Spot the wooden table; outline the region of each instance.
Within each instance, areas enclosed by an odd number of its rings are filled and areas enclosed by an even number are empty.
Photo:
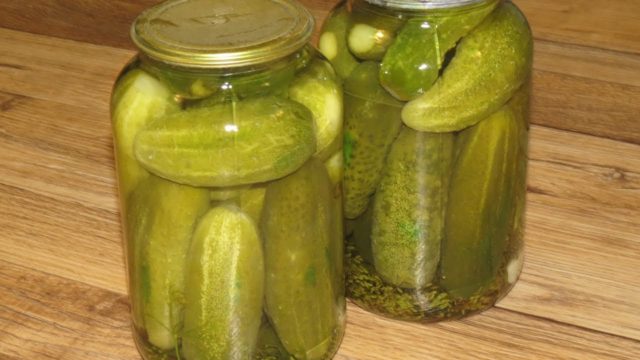
[[[337,359],[592,359],[640,359],[640,0],[516,0],[532,22],[536,40],[532,138],[529,186],[526,265],[519,284],[496,308],[465,320],[426,326],[385,320],[349,305],[347,333]],[[111,86],[121,67],[134,53],[128,38],[128,27],[137,13],[158,0],[1,0],[0,9],[0,359],[134,359],[138,357],[130,333],[108,107]],[[304,0],[321,20],[334,1]]]

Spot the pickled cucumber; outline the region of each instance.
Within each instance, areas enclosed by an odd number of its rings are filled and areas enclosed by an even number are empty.
[[[518,149],[520,141],[518,131],[518,122],[514,111],[508,106],[504,106],[501,110],[474,126],[462,132],[456,141],[456,146],[459,150],[451,180],[446,222],[446,237],[443,243],[441,255],[441,284],[452,296],[468,297],[490,283],[495,277],[504,255],[507,238],[511,229],[515,203],[514,196]]]
[[[338,151],[331,156],[325,163],[325,166],[328,172],[331,181],[334,186],[338,186],[342,183],[344,164],[344,157],[342,151]]]
[[[193,237],[193,242],[188,255],[188,263],[185,275],[186,290],[185,295],[184,326],[182,342],[183,355],[189,360],[210,359],[232,359],[243,360],[250,359],[255,351],[262,317],[262,306],[264,291],[264,262],[261,243],[256,226],[250,218],[235,207],[222,206],[211,209],[199,222]]]
[[[365,60],[374,60],[378,61],[382,59],[389,46],[393,41],[396,33],[403,24],[403,16],[400,14],[382,13],[374,6],[366,4],[362,4],[362,6],[352,8],[350,22],[347,35],[347,43],[350,51],[358,58]]]
[[[358,62],[348,49],[347,44],[347,30],[349,22],[349,13],[345,4],[334,9],[327,19],[323,27],[319,41],[319,51],[330,61],[338,75],[343,79],[348,77],[358,64]]]
[[[378,191],[375,195],[371,236],[372,252],[375,268],[384,280],[399,287],[419,289],[431,283],[436,272],[440,257],[440,248],[444,233],[444,225],[447,202],[448,180],[451,172],[453,152],[453,134],[438,134],[418,132],[408,128],[404,128],[390,150]]]
[[[459,40],[479,24],[494,9],[497,2],[472,9],[458,10],[454,12],[446,13],[441,12],[424,18],[417,18],[409,20],[402,28],[384,56],[381,68],[380,79],[382,84],[392,95],[401,100],[411,100],[428,90],[436,80],[441,69],[447,52],[454,47]]]
[[[338,140],[342,131],[343,119],[343,95],[341,83],[330,64],[322,60],[317,60],[308,65],[306,70],[297,76],[289,88],[289,98],[307,107],[312,112],[315,124],[315,133],[317,146],[315,155],[322,159],[328,158],[332,153],[330,146]]]
[[[419,131],[442,132],[458,131],[475,124],[500,109],[514,93],[525,81],[530,71],[532,62],[532,35],[526,19],[512,3],[504,2],[476,28],[460,42],[455,56],[442,75],[428,91],[405,106],[402,112],[402,119],[406,125]]]
[[[160,118],[140,131],[134,146],[136,158],[150,172],[176,182],[196,186],[224,187],[263,182],[285,176],[301,166],[316,150],[312,115],[308,109],[294,101],[273,97],[263,97],[203,108],[193,108]]]
[[[229,187],[217,188],[212,188],[210,191],[210,199],[213,201],[224,201],[239,197],[239,196],[251,187],[247,185],[242,185],[240,186]]]
[[[239,198],[239,202],[238,206],[250,217],[258,224],[261,218],[264,206],[264,201],[266,192],[266,188],[264,186],[256,185],[241,194]]]
[[[359,217],[353,220],[349,220],[353,230],[352,235],[353,243],[358,253],[369,265],[374,263],[371,245],[371,234],[373,222],[373,206],[372,204],[368,206],[366,211]]]
[[[398,133],[402,124],[400,115],[402,103],[395,99],[382,88],[378,81],[379,65],[374,62],[362,62],[345,82],[345,133],[344,152],[345,156],[344,185],[344,206],[345,216],[350,219],[354,219],[363,213],[368,205],[370,196],[374,193],[379,181],[387,152]]]
[[[125,220],[130,251],[133,256],[130,267],[130,279],[132,279],[132,300],[134,311],[134,318],[140,327],[143,323],[148,335],[149,342],[161,349],[170,349],[176,346],[178,333],[182,320],[182,309],[184,289],[184,274],[186,257],[196,220],[209,208],[209,194],[207,190],[176,184],[151,175],[147,180],[142,181],[129,198]]]
[[[384,88],[396,98],[404,101],[411,100],[430,88],[437,78],[441,62],[438,44],[438,34],[435,26],[422,19],[412,19],[407,22],[399,32],[397,37],[386,53],[382,62],[380,74],[380,81]]]
[[[291,360],[291,359],[268,320],[264,319],[259,331],[257,350],[258,349],[254,357],[255,360]]]
[[[324,359],[331,347],[338,321],[338,310],[335,299],[338,289],[334,289],[334,281],[332,277],[332,243],[343,238],[331,239],[335,235],[331,222],[333,208],[331,202],[331,184],[323,164],[313,159],[296,172],[267,186],[264,212],[261,224],[264,237],[266,272],[266,311],[280,339],[287,350],[298,359]]]
[[[127,197],[140,181],[148,176],[148,172],[141,167],[135,158],[133,146],[135,137],[144,126],[159,117],[179,109],[178,104],[173,101],[171,92],[159,81],[142,70],[134,69],[125,74],[114,87],[111,105],[116,158],[118,169],[119,188],[123,199]]]
[[[210,70],[206,72],[194,70],[189,71],[163,66],[142,64],[142,67],[164,82],[172,91],[180,97],[191,101],[202,100],[201,102],[193,102],[199,106],[210,105],[220,98],[229,99],[240,99],[252,96],[279,93],[285,93],[289,84],[293,79],[296,67],[288,63],[291,59],[272,64],[268,67],[262,68],[248,72],[243,72],[239,74],[229,75],[223,72],[219,73]]]

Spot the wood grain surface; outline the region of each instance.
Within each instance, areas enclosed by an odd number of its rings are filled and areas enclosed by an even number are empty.
[[[531,21],[536,41],[528,206],[526,236],[526,262],[522,277],[512,293],[491,310],[465,320],[431,325],[422,325],[386,320],[349,305],[347,333],[337,359],[348,360],[463,359],[640,359],[640,1],[634,0],[515,0]],[[158,0],[1,0],[0,5],[0,235],[0,359],[139,359],[130,333],[108,107],[111,87],[121,68],[135,54],[127,35],[130,23],[140,11]],[[335,2],[320,0],[305,1],[320,22]]]

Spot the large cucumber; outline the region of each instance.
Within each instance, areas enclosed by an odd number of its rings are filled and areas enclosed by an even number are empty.
[[[205,189],[200,189],[173,183],[151,175],[135,189],[129,198],[125,220],[127,232],[127,241],[129,245],[130,275],[132,286],[132,300],[135,320],[138,326],[144,324],[150,343],[162,349],[172,349],[175,345],[182,321],[182,310],[184,287],[184,274],[186,257],[196,220],[209,208],[209,192]]]
[[[111,106],[113,131],[114,133],[116,161],[118,169],[119,186],[122,199],[126,199],[139,182],[148,176],[148,172],[141,167],[134,156],[134,138],[142,128],[153,120],[166,114],[180,109],[178,104],[173,101],[171,92],[159,81],[142,70],[134,69],[126,73],[117,83],[114,88]]]
[[[404,127],[390,151],[378,191],[375,196],[371,237],[372,253],[375,267],[381,277],[390,283],[405,288],[422,288],[432,282],[440,259],[440,248],[444,233],[444,225],[447,200],[448,185],[452,164],[454,135],[450,133],[445,134],[423,133]]]
[[[441,284],[454,296],[466,297],[470,296],[493,280],[503,259],[508,237],[513,223],[515,182],[520,142],[518,119],[510,106],[505,106],[496,113],[460,134],[456,143],[457,157],[451,181],[446,222],[446,237],[442,247],[441,270]]]
[[[504,2],[475,29],[461,41],[454,57],[442,75],[428,91],[405,106],[402,113],[402,118],[405,124],[419,131],[442,132],[458,131],[475,124],[500,109],[527,78],[530,72],[532,62],[533,46],[531,31],[526,20],[516,6],[509,2]]]
[[[188,255],[188,263],[185,275],[185,309],[182,347],[185,358],[189,360],[212,359],[246,360],[251,358],[255,351],[262,317],[262,307],[264,291],[264,262],[261,241],[255,224],[248,216],[235,207],[227,206],[219,206],[209,211],[198,223]]]
[[[323,164],[314,158],[298,171],[282,179],[268,185],[261,227],[265,237],[266,281],[266,311],[275,329],[286,349],[298,359],[324,359],[332,344],[338,323],[338,309],[335,300],[337,292],[342,290],[334,288],[334,265],[332,257],[334,242],[342,240],[342,235],[337,239],[331,239],[336,236],[332,223],[332,217],[335,210],[331,200],[331,183]]]
[[[430,88],[436,80],[445,58],[446,53],[455,46],[458,41],[481,22],[489,13],[495,9],[496,1],[492,3],[476,7],[446,12],[437,12],[431,16],[417,18],[409,20],[402,28],[394,41],[385,54],[381,68],[380,79],[383,86],[399,100],[410,100],[420,95]]]
[[[350,21],[347,36],[347,43],[350,51],[357,57],[363,60],[374,60],[378,61],[382,59],[389,46],[394,40],[397,31],[403,25],[404,17],[401,12],[393,13],[382,10],[379,6],[363,3],[352,7]]]
[[[359,65],[345,82],[345,136],[344,151],[345,157],[344,186],[345,202],[344,209],[346,218],[354,219],[363,213],[368,205],[370,196],[374,193],[379,181],[387,152],[398,133],[402,124],[400,115],[402,103],[391,96],[381,87],[378,81],[379,65],[374,62],[364,62]]]
[[[347,44],[347,30],[349,23],[349,13],[345,4],[337,6],[331,13],[324,24],[319,41],[319,50],[331,63],[339,76],[343,79],[348,77],[358,64],[358,62],[348,49]]]
[[[328,158],[332,152],[331,145],[339,141],[343,123],[343,93],[341,83],[330,64],[323,60],[315,60],[303,72],[297,75],[289,88],[289,98],[307,107],[312,112],[315,124],[316,148],[315,156],[324,159]]]
[[[194,108],[163,117],[150,124],[139,133],[135,143],[135,156],[145,168],[160,176],[176,182],[197,186],[225,187],[262,182],[285,176],[301,166],[315,151],[315,140],[312,115],[308,109],[296,102],[275,97],[263,97],[202,108]]]

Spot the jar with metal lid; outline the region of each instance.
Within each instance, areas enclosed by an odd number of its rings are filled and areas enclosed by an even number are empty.
[[[347,296],[367,310],[398,319],[427,322],[461,317],[489,308],[509,291],[518,278],[523,262],[523,217],[526,189],[529,87],[532,65],[532,36],[526,19],[512,2],[499,0],[352,0],[339,4],[325,21],[319,41],[319,49],[331,62],[344,83],[345,98],[344,165],[344,210],[347,224],[346,253]]]
[[[111,109],[133,325],[138,348],[145,359],[330,359],[339,345],[344,330],[343,229],[341,192],[342,150],[342,83],[330,64],[308,43],[315,23],[309,12],[293,0],[169,0],[140,14],[132,28],[132,38],[140,51],[120,75],[114,87]]]

